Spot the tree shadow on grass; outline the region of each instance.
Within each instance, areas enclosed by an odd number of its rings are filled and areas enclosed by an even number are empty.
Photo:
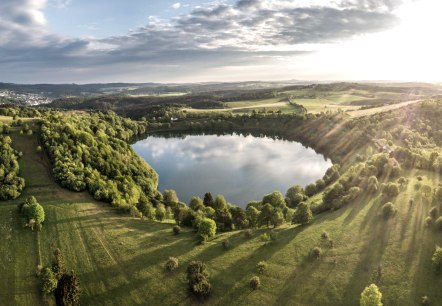
[[[128,260],[121,261],[120,263],[112,266],[102,267],[90,272],[78,274],[85,286],[93,286],[93,282],[98,279],[104,283],[106,287],[105,291],[97,294],[93,293],[82,301],[84,304],[91,304],[86,301],[108,301],[113,297],[125,298],[129,296],[131,291],[136,291],[152,282],[157,282],[158,280],[154,275],[144,270],[157,266],[159,270],[163,269],[162,265],[170,256],[179,257],[193,250],[195,246],[195,242],[191,236],[176,241],[159,247],[152,251],[141,253]],[[118,285],[112,282],[121,276],[121,270],[124,270],[125,280],[120,280]],[[146,245],[141,244],[140,249],[146,248]],[[185,262],[180,262],[181,267],[185,266]]]
[[[288,244],[307,228],[307,226],[299,226],[294,228],[290,228],[278,231],[278,235],[276,240],[262,245],[255,250],[251,256],[244,257],[231,264],[228,268],[219,273],[213,277],[213,283],[222,284],[220,288],[227,288],[223,293],[219,292],[216,294],[220,297],[218,301],[218,305],[228,305],[233,301],[229,299],[233,296],[239,300],[246,297],[244,296],[248,291],[248,279],[256,273],[256,266],[259,262],[268,260],[276,253]],[[228,282],[226,282],[226,275],[227,277]]]
[[[366,224],[370,223],[370,230],[367,232],[368,238],[364,246],[360,252],[361,256],[359,262],[355,268],[352,276],[349,281],[347,286],[344,291],[344,295],[343,300],[349,301],[355,305],[358,303],[358,299],[360,294],[364,288],[365,285],[370,281],[371,273],[380,263],[387,246],[394,220],[385,220],[382,216],[378,216],[373,220],[374,213],[369,213],[366,217],[367,221]],[[377,205],[373,205],[370,211],[375,209]]]

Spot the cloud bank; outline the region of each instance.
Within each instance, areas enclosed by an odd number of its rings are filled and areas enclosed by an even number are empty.
[[[0,80],[20,82],[74,82],[123,80],[134,81],[147,81],[166,78],[170,75],[192,76],[210,68],[241,67],[264,65],[272,66],[285,58],[304,54],[309,51],[314,51],[314,44],[337,43],[351,38],[392,28],[399,21],[394,11],[402,2],[393,0],[351,0],[335,1],[323,6],[324,1],[256,0],[241,0],[232,5],[218,2],[195,8],[188,13],[164,20],[151,16],[145,25],[120,36],[108,37],[104,39],[83,39],[50,33],[43,10],[48,3],[44,0],[1,0],[0,5]],[[58,1],[58,5],[67,5],[71,1]],[[178,9],[182,4],[176,3],[172,7]]]

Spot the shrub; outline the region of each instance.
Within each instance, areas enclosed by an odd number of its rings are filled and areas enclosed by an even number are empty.
[[[435,223],[435,228],[438,230],[442,231],[442,217],[440,217],[435,221],[434,225]]]
[[[323,231],[321,235],[321,238],[324,240],[328,240],[329,238],[329,234],[325,231]]]
[[[207,268],[205,264],[199,261],[192,261],[189,265],[187,269],[187,278],[190,292],[196,296],[202,298],[209,297],[211,290],[211,285],[209,281],[209,275],[207,271]]]
[[[260,236],[261,241],[266,242],[270,241],[270,237],[268,233],[264,233],[261,235]]]
[[[253,237],[253,231],[249,229],[247,230],[245,230],[244,233],[245,238],[249,239]]]
[[[437,273],[438,273],[442,272],[442,248],[438,246],[437,245],[434,253],[432,257],[432,262],[433,266]]]
[[[429,215],[434,221],[438,216],[438,209],[436,207],[432,207],[429,211]]]
[[[387,184],[383,192],[385,194],[389,197],[392,198],[396,197],[399,193],[400,191],[398,185],[395,183],[391,183],[391,182]]]
[[[424,306],[429,306],[430,304],[430,298],[429,300],[428,296],[423,296],[421,299],[421,304]]]
[[[170,272],[173,271],[178,268],[179,264],[179,260],[177,258],[173,257],[169,257],[165,264],[165,269]]]
[[[250,280],[250,286],[252,290],[258,290],[261,285],[260,278],[257,276],[253,276]]]
[[[431,227],[433,224],[433,219],[431,217],[427,217],[425,220],[425,226],[427,227]]]
[[[216,224],[214,220],[206,218],[202,218],[198,225],[198,233],[202,241],[206,241],[210,238],[214,237],[216,234]]]
[[[181,227],[178,225],[174,225],[176,226],[173,226],[172,230],[174,234],[175,235],[179,235],[181,232]]]
[[[222,241],[222,246],[224,250],[228,250],[230,247],[230,243],[229,239],[226,239]]]
[[[395,215],[397,211],[396,207],[390,202],[386,203],[382,206],[382,213],[384,218],[387,219]]]
[[[316,259],[319,259],[321,256],[322,252],[321,248],[317,247],[314,247],[311,252],[311,256]]]
[[[362,293],[361,292],[360,302],[360,306],[383,306],[382,299],[382,294],[379,290],[379,288],[374,284],[369,285],[371,286],[366,287]]]
[[[42,282],[41,287],[42,285],[41,290],[46,294],[51,294],[56,289],[57,285],[57,279],[51,268],[47,267],[45,268],[44,268],[41,274],[41,280]]]
[[[264,261],[260,261],[257,265],[257,270],[259,274],[263,274],[267,271],[267,267],[268,267],[266,262]]]

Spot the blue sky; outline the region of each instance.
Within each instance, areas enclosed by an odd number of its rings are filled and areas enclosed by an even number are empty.
[[[44,10],[49,27],[55,32],[71,36],[86,37],[93,36],[99,38],[110,36],[127,34],[128,30],[144,26],[147,22],[149,16],[156,16],[163,19],[168,19],[175,16],[188,13],[198,5],[203,5],[209,2],[202,0],[190,0],[185,2],[165,0],[160,1],[144,0],[79,0],[63,1],[51,0]],[[235,1],[225,1],[232,4]]]
[[[172,1],[131,0],[0,0],[0,81],[22,83],[152,82],[193,82],[261,80],[363,80],[442,81],[441,42],[437,38],[442,27],[442,20],[439,15],[442,10],[442,1],[435,0],[220,0],[211,2],[194,0]]]

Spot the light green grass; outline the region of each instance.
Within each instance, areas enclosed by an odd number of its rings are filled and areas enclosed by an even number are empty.
[[[418,305],[421,296],[428,295],[432,301],[442,301],[442,278],[434,275],[430,264],[435,242],[442,245],[442,236],[424,228],[423,223],[431,204],[413,191],[416,175],[422,175],[435,187],[440,179],[431,172],[405,173],[411,180],[408,186],[394,201],[399,210],[395,218],[385,222],[379,215],[383,200],[362,196],[345,208],[316,216],[312,225],[301,227],[287,225],[277,228],[277,240],[266,244],[258,238],[267,228],[256,231],[252,239],[248,239],[239,231],[222,234],[204,245],[197,244],[194,232],[186,229],[178,236],[172,235],[171,224],[154,223],[116,214],[107,204],[94,201],[88,194],[70,192],[59,187],[52,179],[45,154],[34,151],[38,144],[36,136],[19,135],[15,129],[12,135],[14,147],[24,153],[20,163],[27,186],[21,199],[0,204],[0,229],[2,236],[0,247],[0,305],[52,305],[53,301],[42,298],[35,272],[38,261],[49,265],[54,248],[60,247],[65,257],[67,268],[77,272],[82,284],[81,305],[177,305],[202,304],[188,297],[184,270],[191,260],[198,259],[207,263],[214,292],[205,305],[357,305],[360,293],[370,281],[371,275],[381,263],[384,275],[379,284],[386,305]],[[41,232],[37,234],[22,226],[15,205],[28,195],[35,195],[46,211],[46,221]],[[262,288],[252,292],[248,286],[249,279],[256,274],[256,264],[264,259],[268,264],[268,272],[261,277]],[[176,256],[180,262],[178,270],[171,273],[164,273],[163,264],[169,256]],[[311,260],[308,256],[310,249],[319,245],[325,253],[320,260]],[[330,249],[320,236],[325,229],[336,244],[334,249]],[[226,251],[221,246],[221,241],[228,237],[232,248]],[[416,198],[413,207],[408,204],[410,197]]]

